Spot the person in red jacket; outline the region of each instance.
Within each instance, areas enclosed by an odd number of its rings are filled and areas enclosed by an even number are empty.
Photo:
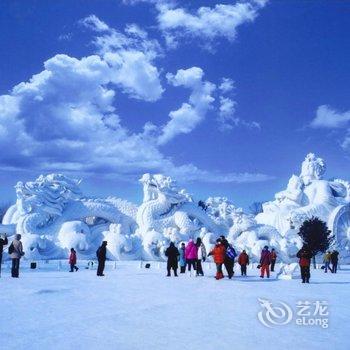
[[[222,270],[222,266],[224,262],[226,253],[226,250],[220,238],[216,240],[216,244],[215,246],[208,255],[208,256],[213,255],[213,258],[216,265],[217,271],[215,278],[218,280],[224,278],[224,276]]]
[[[299,259],[299,264],[301,272],[302,283],[309,283],[310,275],[310,266],[312,255],[312,254],[307,245],[303,244],[305,245],[298,251],[297,256]]]
[[[269,266],[271,262],[271,254],[268,248],[268,246],[265,246],[261,253],[260,263],[261,267],[261,273],[260,277],[264,279],[265,271],[268,279],[270,277],[270,273]]]
[[[73,269],[75,269],[75,271],[78,271],[79,268],[76,265],[77,261],[76,252],[73,247],[72,249],[71,247],[69,259],[70,268],[70,272],[73,272]]]
[[[239,256],[238,258],[238,262],[241,267],[241,274],[242,276],[246,276],[247,275],[246,270],[247,272],[247,265],[249,265],[249,257],[245,250],[243,250]]]

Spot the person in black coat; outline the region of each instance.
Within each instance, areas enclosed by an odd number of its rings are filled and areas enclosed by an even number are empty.
[[[1,269],[2,259],[3,249],[4,245],[7,245],[8,244],[8,240],[6,234],[5,234],[3,238],[1,236],[0,239],[0,277],[1,275]]]
[[[229,257],[226,255],[225,254],[224,265],[226,270],[229,278],[230,279],[233,277],[234,273],[234,260],[233,260]],[[224,246],[226,250],[227,250],[230,245],[225,236],[221,235],[223,236],[220,236],[222,243]]]
[[[174,276],[178,277],[177,276],[178,262],[178,258],[180,254],[178,250],[175,246],[173,242],[172,241],[167,249],[166,248],[165,255],[166,255],[168,259],[167,264],[167,275],[168,277],[171,275],[170,272],[172,268],[174,272]]]
[[[333,250],[333,252],[331,254],[332,271],[332,273],[336,273],[337,272],[338,260],[339,252],[335,250]]]
[[[98,261],[97,276],[104,276],[103,272],[104,272],[106,258],[106,254],[107,250],[106,251],[107,241],[103,241],[101,246],[100,246],[96,252],[97,257]]]

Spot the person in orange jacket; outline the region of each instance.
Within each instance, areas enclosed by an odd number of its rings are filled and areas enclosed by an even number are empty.
[[[241,274],[242,276],[246,276],[247,274],[247,265],[249,265],[249,257],[245,250],[243,250],[239,256],[238,258],[238,262],[241,267]]]
[[[277,254],[274,248],[273,247],[270,254],[271,262],[271,272],[274,272],[274,269],[277,258]]]
[[[213,255],[213,258],[216,265],[217,271],[215,278],[218,280],[224,278],[224,276],[222,270],[222,266],[224,262],[226,253],[226,250],[220,238],[216,240],[216,244],[215,246],[208,255],[208,256]]]

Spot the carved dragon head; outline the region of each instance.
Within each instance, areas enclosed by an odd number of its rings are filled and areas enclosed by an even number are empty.
[[[160,196],[164,196],[167,200],[174,204],[192,201],[191,196],[184,190],[180,190],[177,186],[175,181],[171,179],[171,177],[160,174],[153,174],[145,173],[139,181],[143,184],[143,188],[144,196],[143,201],[144,203],[149,201],[158,199]]]
[[[17,208],[21,213],[23,215],[34,212],[44,212],[53,215],[61,215],[63,209],[67,202],[72,199],[76,199],[81,197],[81,193],[79,187],[80,181],[71,179],[61,174],[50,174],[45,176],[41,174],[34,182],[18,182],[15,187],[17,198]]]

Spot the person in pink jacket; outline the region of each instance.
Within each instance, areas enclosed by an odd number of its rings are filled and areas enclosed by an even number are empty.
[[[196,269],[197,253],[197,247],[192,239],[190,239],[185,249],[185,256],[188,267],[188,270],[191,271],[191,270],[192,265],[194,270]]]

